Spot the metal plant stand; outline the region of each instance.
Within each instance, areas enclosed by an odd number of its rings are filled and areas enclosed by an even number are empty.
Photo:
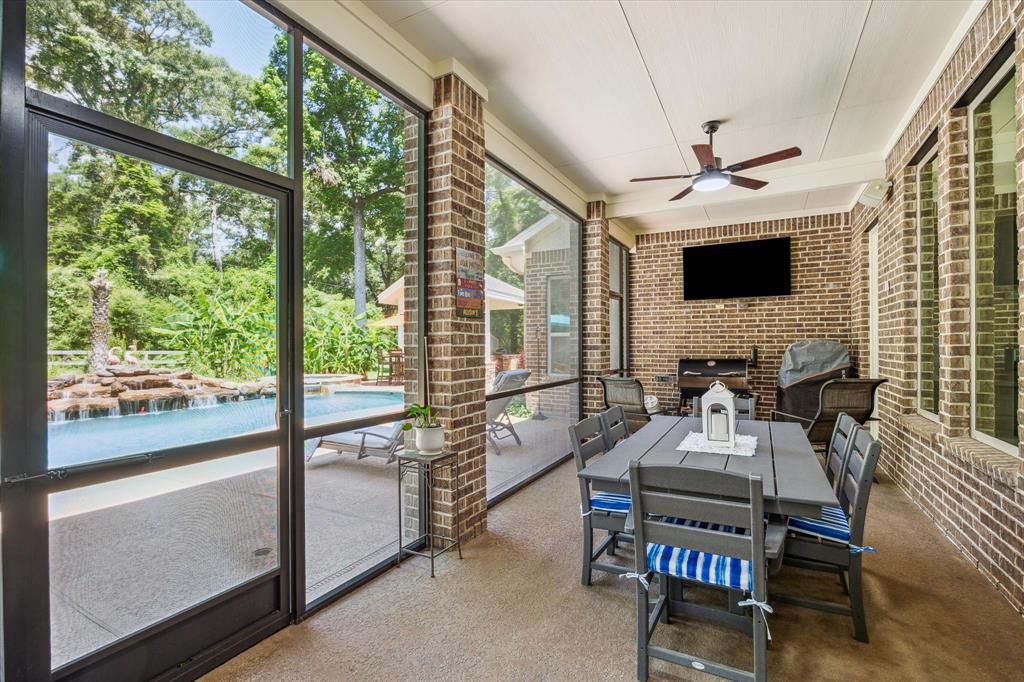
[[[461,520],[459,508],[460,499],[458,482],[460,473],[457,452],[446,450],[439,454],[426,454],[413,450],[407,450],[397,455],[398,469],[399,511],[399,550],[397,556],[397,565],[401,564],[403,556],[412,555],[430,558],[431,577],[435,577],[435,558],[453,549],[457,549],[459,558],[462,559],[461,542],[457,535]],[[418,551],[406,548],[403,541],[402,488],[405,475],[412,472],[416,472],[420,493],[425,495],[425,512],[426,516],[425,533],[416,540],[424,539],[426,543],[426,551]],[[448,468],[455,482],[453,494],[455,537],[436,532],[433,517],[433,485],[437,471]]]

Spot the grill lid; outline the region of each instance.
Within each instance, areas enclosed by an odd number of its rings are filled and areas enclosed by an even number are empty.
[[[783,388],[820,376],[848,369],[850,365],[850,357],[847,349],[842,343],[826,340],[802,340],[791,344],[784,353],[778,379],[778,385]]]

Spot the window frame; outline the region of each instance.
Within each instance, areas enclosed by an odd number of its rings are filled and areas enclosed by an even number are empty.
[[[976,406],[977,374],[976,338],[977,334],[976,295],[977,286],[976,257],[976,241],[975,132],[974,119],[976,109],[987,101],[990,96],[1006,85],[1008,79],[1012,82],[1016,75],[1014,58],[1010,57],[993,71],[987,83],[980,89],[968,106],[968,128],[969,204],[969,270],[970,276],[969,280],[970,356],[970,392],[969,399],[970,421],[969,434],[971,438],[983,444],[1019,458],[1021,456],[1020,443],[1013,445],[977,430]],[[1018,416],[1017,427],[1019,437],[1020,425]]]
[[[545,282],[546,291],[546,372],[548,377],[569,378],[574,375],[555,371],[553,363],[553,346],[552,339],[557,338],[571,339],[572,335],[571,324],[569,330],[557,332],[552,330],[552,292],[554,283],[567,281],[571,283],[573,279],[570,275],[548,275]],[[577,358],[577,365],[580,359]]]
[[[630,264],[630,251],[625,245],[609,236],[609,301],[619,300],[619,321],[618,330],[613,330],[611,326],[611,316],[609,307],[609,351],[611,355],[611,335],[617,332],[619,340],[619,348],[618,367],[612,367],[614,359],[610,357],[609,369],[614,373],[624,375],[628,373],[629,346],[628,341],[628,312],[629,308],[628,297],[629,268]],[[613,291],[611,287],[611,268],[610,263],[613,249],[617,249],[619,258],[619,280],[620,292]]]
[[[922,408],[922,363],[921,342],[923,329],[922,310],[922,277],[923,269],[921,227],[921,174],[923,169],[928,163],[938,160],[938,145],[934,144],[924,152],[915,167],[915,233],[917,266],[916,270],[917,280],[916,312],[917,318],[916,324],[915,409],[919,415],[937,423],[940,421],[938,401],[934,412]],[[940,354],[932,360],[941,367]],[[936,233],[938,228],[938,217],[936,208]],[[938,295],[934,304],[938,305]],[[938,281],[935,286],[938,290]]]

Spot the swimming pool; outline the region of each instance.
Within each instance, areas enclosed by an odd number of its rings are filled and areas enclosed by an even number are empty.
[[[62,467],[172,447],[210,441],[273,427],[277,408],[276,399],[270,397],[250,400],[218,403],[210,406],[133,415],[53,422],[48,425],[48,458],[50,467]],[[367,415],[399,407],[404,403],[403,393],[398,391],[340,391],[327,395],[307,395],[304,402],[306,425],[328,423]]]

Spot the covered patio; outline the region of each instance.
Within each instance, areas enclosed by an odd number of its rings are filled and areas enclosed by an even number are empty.
[[[1024,0],[617,0],[136,0],[0,0],[0,167],[0,378],[0,678],[7,680],[706,680],[1019,680],[1024,662]]]

